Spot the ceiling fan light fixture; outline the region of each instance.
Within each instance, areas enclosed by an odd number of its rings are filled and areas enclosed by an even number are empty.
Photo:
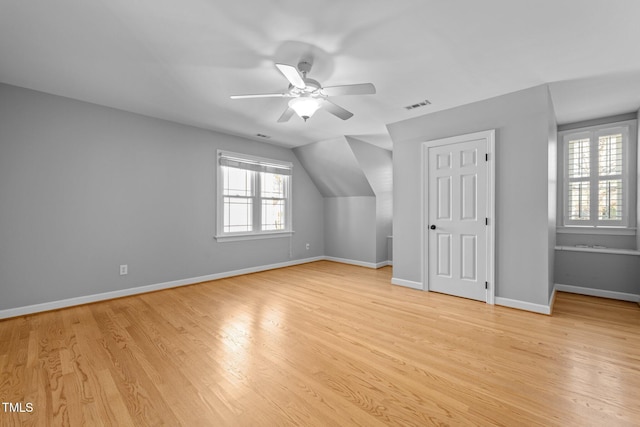
[[[376,93],[376,87],[371,83],[364,83],[324,87],[317,81],[306,76],[311,69],[312,61],[308,59],[300,61],[297,68],[289,64],[275,63],[276,67],[287,80],[289,84],[287,92],[239,95],[232,95],[231,99],[262,98],[290,98],[288,106],[278,119],[278,123],[287,122],[295,113],[306,122],[320,108],[342,120],[346,120],[352,117],[353,113],[341,107],[328,99],[333,96],[356,95],[368,95]]]
[[[300,117],[305,121],[314,115],[313,114],[320,108],[320,100],[316,98],[308,97],[297,97],[290,100],[288,104],[290,108],[294,110],[296,114]]]

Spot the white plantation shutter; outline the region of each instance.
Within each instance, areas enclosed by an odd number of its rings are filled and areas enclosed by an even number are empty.
[[[624,205],[623,194],[624,190],[623,181],[623,137],[622,133],[614,132],[598,136],[598,219],[602,221],[623,221],[623,215]]]
[[[579,134],[568,140],[567,157],[567,207],[568,219],[571,221],[588,221],[591,219],[590,206],[590,189],[591,185],[590,180],[591,160],[590,139],[588,134]]]
[[[625,156],[628,150],[629,126],[614,126],[584,131],[578,131],[565,134],[563,139],[564,147],[564,225],[600,227],[615,226],[628,226],[627,190],[628,168]]]

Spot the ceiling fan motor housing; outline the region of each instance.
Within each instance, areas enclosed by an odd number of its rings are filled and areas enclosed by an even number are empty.
[[[303,78],[303,79],[306,84],[305,92],[314,92],[321,88],[322,87],[319,82],[313,79],[307,78]]]
[[[303,77],[303,80],[306,86],[302,90],[301,88],[297,88],[291,84],[289,86],[289,93],[294,96],[299,96],[312,95],[310,94],[321,96],[323,95],[320,91],[322,88],[321,84],[317,81],[309,78]]]

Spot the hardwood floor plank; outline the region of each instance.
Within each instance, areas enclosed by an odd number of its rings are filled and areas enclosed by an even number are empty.
[[[453,297],[390,285],[391,268],[370,269],[323,261],[0,321],[0,400],[33,404],[33,413],[5,413],[0,407],[0,425],[226,425],[233,426],[424,425],[637,426],[640,418],[640,309],[637,304],[563,293],[557,295],[553,316],[545,316]]]
[[[144,354],[128,332],[117,323],[117,319],[112,310],[106,310],[95,314],[96,319],[100,332],[104,338],[101,342],[103,351],[107,354],[110,360],[109,368],[115,383],[123,397],[131,416],[137,425],[158,425],[163,424],[178,425],[178,421],[170,407],[166,403],[153,380],[144,372],[144,367],[148,362],[148,355]]]

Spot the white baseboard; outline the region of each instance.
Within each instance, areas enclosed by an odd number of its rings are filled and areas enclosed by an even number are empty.
[[[551,315],[551,306],[549,305],[537,304],[519,300],[515,300],[496,296],[495,299],[495,304],[498,305],[524,310],[542,314]]]
[[[553,308],[554,306],[557,293],[557,290],[555,284],[551,295],[549,299],[549,307],[550,313],[548,314],[552,314],[553,312]]]
[[[423,284],[420,282],[411,281],[397,278],[392,278],[391,281],[392,284],[406,287],[419,290],[423,290]]]
[[[523,301],[499,297],[495,296],[495,305],[500,305],[504,306],[548,315],[551,313],[555,299],[556,292],[555,287],[551,296],[549,304],[550,305],[536,304]],[[423,290],[423,286],[422,283],[395,278],[392,278],[391,284],[403,286],[419,290]]]
[[[328,261],[337,262],[347,264],[376,269],[389,265],[391,265],[391,261],[385,261],[377,263],[366,262],[357,260],[347,259],[329,256],[325,256],[321,258]]]
[[[589,288],[571,285],[555,284],[555,289],[558,291],[599,297],[620,300],[640,303],[640,295],[613,291]]]
[[[117,298],[172,288],[241,275],[318,261],[327,259],[323,256],[288,261],[274,264],[253,267],[208,275],[155,284],[78,297],[38,304],[8,309],[0,310],[0,319],[2,319],[58,309]]]

